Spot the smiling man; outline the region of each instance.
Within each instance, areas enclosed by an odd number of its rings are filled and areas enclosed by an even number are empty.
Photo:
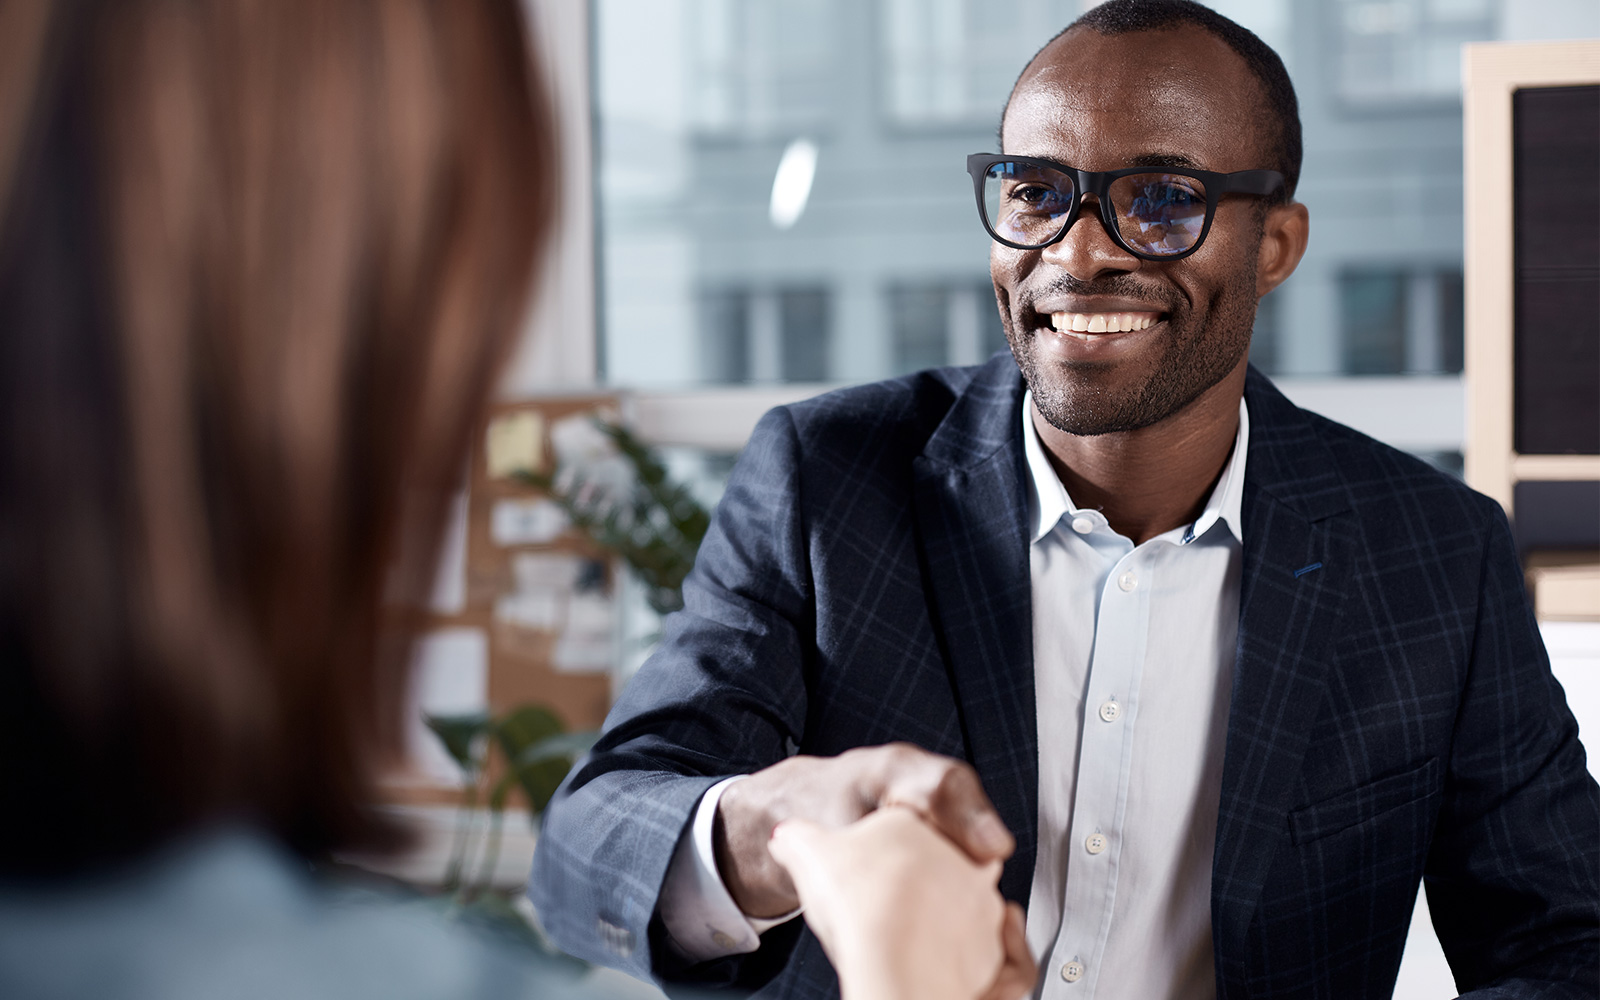
[[[968,158],[1011,357],[843,391],[768,413],[745,450],[661,647],[618,701],[603,738],[552,807],[535,861],[533,896],[551,932],[568,950],[645,976],[757,987],[761,996],[826,997],[837,991],[823,952],[794,916],[795,890],[765,848],[774,824],[791,815],[840,824],[886,804],[909,804],[976,859],[1007,858],[1000,889],[1024,904],[1043,997],[1382,996],[1391,992],[1420,883],[1461,989],[1500,996],[1595,996],[1600,807],[1570,712],[1549,670],[1503,515],[1495,504],[1416,460],[1293,406],[1247,363],[1256,301],[1291,275],[1308,242],[1308,212],[1292,199],[1301,161],[1297,105],[1281,61],[1252,34],[1201,6],[1172,0],[1112,0],[1051,40],[1022,73],[1003,115],[1000,152]]]

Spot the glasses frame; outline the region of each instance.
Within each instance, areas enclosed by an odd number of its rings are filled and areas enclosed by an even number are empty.
[[[1044,158],[975,152],[967,157],[967,170],[973,180],[978,213],[985,229],[996,242],[1020,250],[1042,249],[1062,240],[1079,217],[1084,197],[1093,194],[1097,200],[1099,221],[1109,237],[1122,249],[1140,259],[1158,262],[1175,261],[1191,255],[1202,246],[1212,225],[1217,207],[1224,194],[1272,195],[1285,187],[1285,179],[1279,171],[1261,169],[1224,173],[1180,167],[1134,167],[1098,172],[1081,170]],[[1206,193],[1205,217],[1202,230],[1192,246],[1178,253],[1153,254],[1131,247],[1120,234],[1114,207],[1107,196],[1112,182],[1124,176],[1157,173],[1188,177],[1200,181]],[[1055,170],[1073,179],[1076,192],[1061,229],[1048,240],[1035,244],[1016,243],[996,233],[987,216],[984,194],[984,185],[988,170],[997,163],[1016,163]]]

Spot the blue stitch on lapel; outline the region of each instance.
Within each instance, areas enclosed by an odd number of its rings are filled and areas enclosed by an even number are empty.
[[[1294,575],[1297,579],[1306,574],[1321,568],[1324,565],[1320,562],[1315,562],[1295,571]]]

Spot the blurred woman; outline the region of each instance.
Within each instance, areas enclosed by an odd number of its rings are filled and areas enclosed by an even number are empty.
[[[517,330],[554,210],[554,130],[514,0],[4,0],[0,10],[0,678],[0,995],[11,997],[501,997],[574,995],[536,967],[414,909],[332,891],[306,865],[338,851],[394,847],[400,834],[373,810],[375,774],[398,757],[409,645],[406,608],[420,608],[470,436]],[[957,923],[978,938],[970,976],[999,961],[995,926]],[[997,898],[988,874],[954,883],[953,901]],[[879,976],[870,949],[855,948],[845,973],[847,992],[860,964]],[[813,905],[828,913],[829,879],[817,874]],[[809,852],[817,872],[849,851]]]
[[[419,605],[471,430],[513,339],[552,215],[555,160],[549,108],[530,69],[516,0],[5,0],[0,18],[0,614],[0,880],[0,996],[526,995],[537,978],[524,966],[409,912],[337,905],[306,874],[305,859],[395,845],[398,833],[373,809],[375,773],[398,753],[409,638],[395,609]]]

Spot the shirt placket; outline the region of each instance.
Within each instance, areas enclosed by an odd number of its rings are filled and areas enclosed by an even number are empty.
[[[1087,683],[1072,824],[1067,845],[1066,884],[1061,928],[1053,952],[1053,974],[1068,985],[1062,996],[1094,997],[1100,979],[1102,958],[1109,933],[1123,843],[1123,822],[1130,776],[1139,684],[1145,659],[1151,582],[1149,548],[1137,548],[1130,548],[1112,567],[1102,583]]]

